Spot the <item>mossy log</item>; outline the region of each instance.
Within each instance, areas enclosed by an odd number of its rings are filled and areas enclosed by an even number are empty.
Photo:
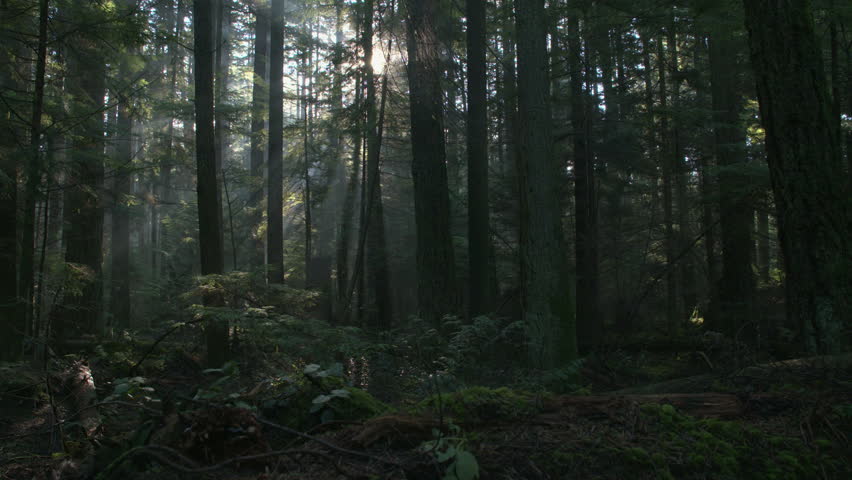
[[[752,391],[766,391],[773,386],[792,385],[809,385],[827,380],[848,378],[848,374],[852,369],[852,353],[841,355],[812,357],[793,359],[750,366],[728,375],[718,374],[705,374],[669,380],[662,382],[623,389],[610,393],[614,394],[625,394],[700,393],[710,391],[720,391],[720,385],[732,390],[748,389]]]
[[[645,404],[668,404],[683,412],[696,417],[707,418],[733,418],[741,416],[751,410],[753,399],[757,404],[773,403],[774,397],[766,395],[756,397],[742,398],[734,394],[716,393],[701,393],[699,394],[672,394],[626,395],[579,396],[561,396],[554,399],[544,406],[546,412],[559,412],[560,417],[571,416],[592,417],[612,417],[620,413]]]

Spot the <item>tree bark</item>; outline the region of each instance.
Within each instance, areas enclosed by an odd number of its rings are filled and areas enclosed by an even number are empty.
[[[490,312],[492,308],[489,257],[491,250],[489,210],[487,104],[486,63],[486,0],[467,0],[467,51],[468,113],[467,129],[468,179],[468,249],[470,276],[469,283],[469,317],[473,317]]]
[[[571,105],[571,115],[570,120],[573,137],[575,224],[576,292],[576,311],[578,343],[584,348],[591,347],[598,342],[602,333],[598,308],[598,275],[597,262],[598,258],[597,201],[594,156],[591,151],[590,126],[590,111],[583,87],[584,80],[583,61],[580,39],[580,21],[575,15],[568,19],[568,62],[570,77]]]
[[[30,136],[29,155],[27,155],[26,186],[22,219],[22,230],[20,268],[20,295],[24,308],[24,320],[27,325],[31,325],[33,321],[35,279],[34,274],[36,223],[36,206],[39,187],[42,183],[42,170],[40,154],[41,137],[42,131],[41,125],[44,100],[45,75],[47,55],[47,30],[49,19],[49,0],[39,0],[39,24],[35,71],[33,99],[30,124]]]
[[[4,334],[0,340],[0,360],[17,360],[21,354],[26,325],[22,305],[19,301],[18,263],[17,246],[18,164],[21,157],[19,139],[23,137],[23,129],[15,126],[11,107],[5,102],[0,102],[0,225],[4,225],[0,232],[0,321]],[[0,48],[0,84],[12,87],[16,82],[9,49]],[[0,18],[5,24],[8,6],[4,2],[0,6]]]
[[[380,161],[381,145],[380,130],[375,79],[372,65],[373,53],[373,30],[374,4],[373,0],[366,0],[363,7],[365,16],[362,39],[362,46],[364,53],[364,76],[366,83],[366,99],[367,119],[366,128],[367,150],[367,217],[364,224],[367,229],[366,246],[367,263],[366,268],[367,282],[370,287],[371,297],[364,303],[367,325],[375,330],[385,330],[391,327],[392,318],[389,273],[387,259]]]
[[[215,148],[214,109],[215,98],[214,89],[214,15],[209,1],[195,0],[193,9],[194,17],[195,94],[197,186],[199,225],[199,239],[201,255],[201,275],[221,274],[224,270],[224,250],[221,220],[221,197],[218,193],[219,187]],[[205,326],[208,360],[210,367],[220,367],[228,359],[228,322],[211,317]],[[204,298],[205,305],[218,306],[222,304],[223,300],[220,295],[212,294]]]
[[[754,67],[762,123],[766,132],[766,151],[777,212],[779,240],[784,257],[787,314],[790,321],[798,326],[804,348],[808,351],[831,352],[848,347],[848,326],[842,322],[850,316],[850,284],[850,240],[852,233],[849,178],[838,174],[843,168],[837,131],[833,126],[832,109],[823,69],[821,50],[815,36],[810,2],[806,0],[744,0],[752,61]]]
[[[283,92],[283,69],[284,65],[283,34],[283,0],[272,0],[270,39],[270,74],[269,129],[267,223],[267,278],[270,285],[283,283]]]
[[[231,206],[223,202],[223,193],[227,191],[225,172],[230,143],[228,138],[230,129],[230,122],[226,114],[228,99],[229,70],[231,53],[230,33],[231,27],[231,0],[215,0],[217,10],[216,15],[216,30],[214,50],[215,54],[215,78],[214,133],[216,144],[215,152],[218,183],[217,191],[219,208],[219,222],[221,226],[222,246],[225,242],[224,237],[225,233],[224,206]],[[233,240],[233,232],[231,232],[233,249],[232,256],[236,259],[236,252]],[[158,223],[157,211],[155,208],[152,212],[154,219]],[[153,236],[152,243],[156,246],[157,236]],[[157,225],[153,234],[157,234]],[[236,264],[231,266],[236,269]]]
[[[679,306],[678,282],[675,261],[677,241],[674,228],[673,207],[673,163],[674,153],[671,142],[672,135],[669,123],[668,98],[667,54],[663,38],[659,37],[657,44],[657,57],[658,80],[660,107],[659,111],[660,125],[660,136],[659,161],[662,175],[663,221],[665,232],[666,284],[666,326],[673,331],[678,328],[681,317]]]
[[[270,29],[268,0],[254,0],[255,22],[252,102],[250,172],[252,180],[249,201],[249,207],[254,209],[252,231],[252,235],[256,240],[253,244],[253,252],[251,256],[251,265],[258,268],[264,264],[263,240],[257,232],[263,217],[260,208],[263,199],[264,187],[263,183],[266,149],[266,123],[269,112],[269,90],[268,86],[269,78],[268,68],[269,52],[269,29]]]
[[[115,155],[117,164],[123,166],[117,173],[114,180],[113,195],[111,233],[111,271],[110,294],[110,312],[112,319],[112,325],[121,328],[130,327],[131,304],[130,299],[130,222],[127,201],[131,191],[130,167],[132,160],[132,121],[129,110],[128,99],[124,98],[118,108],[118,116],[116,132],[117,142]]]
[[[76,335],[96,333],[102,302],[101,288],[103,229],[103,211],[101,198],[104,176],[103,154],[104,150],[104,136],[103,113],[106,71],[96,47],[89,39],[80,39],[67,53],[67,67],[66,90],[75,100],[71,105],[69,116],[83,119],[75,130],[70,148],[69,187],[66,191],[64,211],[74,213],[65,217],[65,233],[66,243],[65,262],[72,265],[72,274],[79,289],[76,295],[66,291],[63,305],[54,324],[54,337],[63,340]],[[74,17],[85,15],[86,8],[74,7],[70,14]],[[74,18],[70,20],[83,22],[84,18]]]
[[[719,324],[717,328],[732,338],[738,336],[744,340],[755,340],[755,325],[752,321],[751,306],[754,289],[751,252],[752,247],[751,228],[753,212],[748,197],[748,181],[739,170],[747,163],[745,129],[739,119],[742,108],[740,67],[731,53],[739,47],[727,30],[712,33],[710,40],[710,54],[711,88],[715,142],[715,154],[719,168],[721,245],[722,249],[722,268],[719,289]]]
[[[350,265],[349,254],[357,203],[363,134],[363,83],[360,74],[356,74],[354,107],[355,105],[354,125],[352,129],[353,145],[350,169],[346,189],[339,229],[339,235],[337,247],[337,266],[338,310],[342,321],[348,321],[355,288],[356,278],[350,274]]]
[[[444,131],[442,91],[440,79],[442,68],[439,56],[440,46],[433,23],[438,13],[436,0],[408,0],[408,75],[410,91],[411,138],[413,154],[412,171],[414,187],[416,229],[417,234],[418,308],[422,318],[437,325],[443,315],[457,313],[458,305],[453,247],[450,229],[450,212]]]
[[[568,282],[560,205],[559,180],[563,175],[553,155],[552,132],[549,99],[548,58],[546,44],[546,24],[543,0],[530,0],[516,3],[518,63],[519,124],[518,153],[521,199],[522,235],[521,239],[522,297],[523,314],[530,340],[529,350],[530,364],[550,369],[577,356],[574,311]]]

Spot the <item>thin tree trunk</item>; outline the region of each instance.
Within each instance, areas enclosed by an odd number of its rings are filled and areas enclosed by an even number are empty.
[[[660,105],[660,149],[659,156],[662,173],[663,217],[665,232],[666,282],[666,326],[673,331],[678,328],[680,319],[677,271],[674,264],[677,241],[674,229],[673,206],[673,159],[674,155],[670,139],[671,133],[669,123],[667,76],[667,56],[663,38],[659,38],[657,46],[658,59],[658,77]]]
[[[365,16],[362,43],[366,86],[367,90],[366,97],[367,120],[366,125],[367,151],[367,216],[364,225],[367,230],[366,245],[367,262],[365,271],[371,291],[370,299],[365,304],[368,324],[371,328],[381,331],[390,328],[392,319],[390,290],[386,246],[380,162],[381,140],[379,133],[381,119],[377,118],[378,113],[375,80],[372,64],[373,56],[373,25],[374,9],[372,0],[366,0],[364,4]],[[386,97],[386,91],[382,90],[382,103]]]
[[[22,221],[21,257],[20,268],[20,299],[23,303],[24,311],[23,319],[26,325],[31,325],[34,319],[33,315],[34,301],[34,280],[33,273],[35,250],[35,227],[36,213],[35,209],[39,187],[42,182],[42,171],[39,151],[42,130],[41,126],[44,97],[45,76],[47,55],[47,30],[49,19],[49,0],[39,0],[39,27],[33,98],[30,126],[30,145],[27,166],[25,199]]]
[[[342,316],[341,320],[345,321],[349,320],[353,289],[349,287],[351,281],[354,286],[354,276],[350,280],[349,267],[349,251],[354,222],[360,171],[363,134],[362,124],[363,120],[362,108],[363,98],[363,83],[360,74],[357,74],[355,84],[355,102],[356,112],[354,125],[352,129],[354,146],[352,152],[350,172],[347,184],[340,224],[340,233],[337,246],[337,266],[338,312]]]
[[[597,272],[597,207],[594,157],[590,147],[590,109],[583,90],[584,74],[582,67],[583,57],[580,40],[580,23],[576,15],[569,18],[568,53],[568,62],[570,73],[571,107],[571,125],[573,137],[575,219],[576,289],[576,315],[578,343],[584,348],[590,348],[598,342],[602,333],[598,309]]]
[[[270,285],[283,283],[283,93],[283,69],[284,65],[283,32],[283,0],[272,0],[270,39],[270,69],[269,132],[267,222],[267,278]]]
[[[304,255],[305,287],[312,288],[314,279],[312,278],[313,234],[311,183],[310,173],[311,163],[310,149],[311,145],[311,121],[312,110],[309,105],[313,102],[313,25],[309,29],[310,44],[303,63],[304,78],[302,106],[303,128],[303,177],[304,185],[303,196],[305,231],[305,251]]]
[[[681,125],[683,120],[680,116],[684,109],[681,98],[680,89],[681,82],[680,74],[678,42],[677,19],[673,13],[667,33],[667,41],[670,52],[669,68],[672,81],[671,87],[672,95],[671,107],[673,120],[671,131],[672,165],[672,171],[674,194],[674,202],[677,208],[676,220],[678,227],[676,235],[676,252],[682,252],[692,237],[687,191],[690,174],[684,153],[684,143],[681,137]],[[686,255],[678,263],[676,268],[679,298],[678,299],[678,322],[684,322],[686,317],[692,313],[696,305],[696,290],[694,269],[690,255]]]
[[[217,4],[215,50],[215,96],[214,125],[216,146],[215,150],[217,169],[217,175],[219,186],[217,190],[219,209],[219,223],[222,228],[221,233],[221,245],[225,244],[225,232],[224,209],[227,205],[223,200],[223,194],[225,190],[225,169],[227,165],[230,142],[229,138],[230,123],[225,113],[228,97],[229,70],[231,53],[231,0],[215,0]],[[236,257],[236,252],[232,251],[233,257]]]
[[[131,192],[131,179],[129,169],[132,158],[132,121],[129,111],[128,99],[124,99],[118,108],[116,161],[118,165],[122,165],[114,179],[111,234],[111,271],[110,294],[110,311],[113,325],[120,328],[126,328],[131,326],[130,319],[131,309],[129,284],[130,262],[130,223],[127,200]]]
[[[268,69],[269,51],[269,21],[268,0],[255,0],[254,4],[255,14],[255,29],[253,75],[251,133],[250,173],[252,180],[248,207],[253,209],[252,234],[256,240],[253,244],[253,252],[251,256],[251,266],[257,268],[264,264],[263,240],[256,232],[262,219],[261,205],[264,191],[263,179],[266,149],[265,144],[265,128],[269,112],[268,104],[269,100],[269,91],[268,87],[269,77]]]

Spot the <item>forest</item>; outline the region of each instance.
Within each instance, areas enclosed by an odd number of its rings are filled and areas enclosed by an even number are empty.
[[[0,0],[0,479],[445,479],[852,479],[852,2],[834,0]]]

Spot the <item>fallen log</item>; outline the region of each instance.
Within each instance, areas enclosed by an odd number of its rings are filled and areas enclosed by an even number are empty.
[[[560,416],[565,417],[577,416],[586,418],[593,417],[611,417],[615,413],[626,411],[645,404],[671,405],[678,410],[693,416],[705,418],[733,418],[741,416],[748,412],[752,398],[742,398],[734,394],[716,393],[684,394],[674,394],[624,395],[579,396],[560,396],[545,405],[545,411],[558,411]],[[760,398],[761,402],[766,402],[767,398]]]
[[[754,365],[729,374],[705,374],[669,380],[662,382],[617,390],[608,393],[614,395],[687,393],[694,394],[717,390],[720,383],[727,385],[733,390],[765,391],[774,385],[792,384],[806,386],[814,383],[826,385],[826,380],[845,380],[852,371],[852,354],[800,358]]]

